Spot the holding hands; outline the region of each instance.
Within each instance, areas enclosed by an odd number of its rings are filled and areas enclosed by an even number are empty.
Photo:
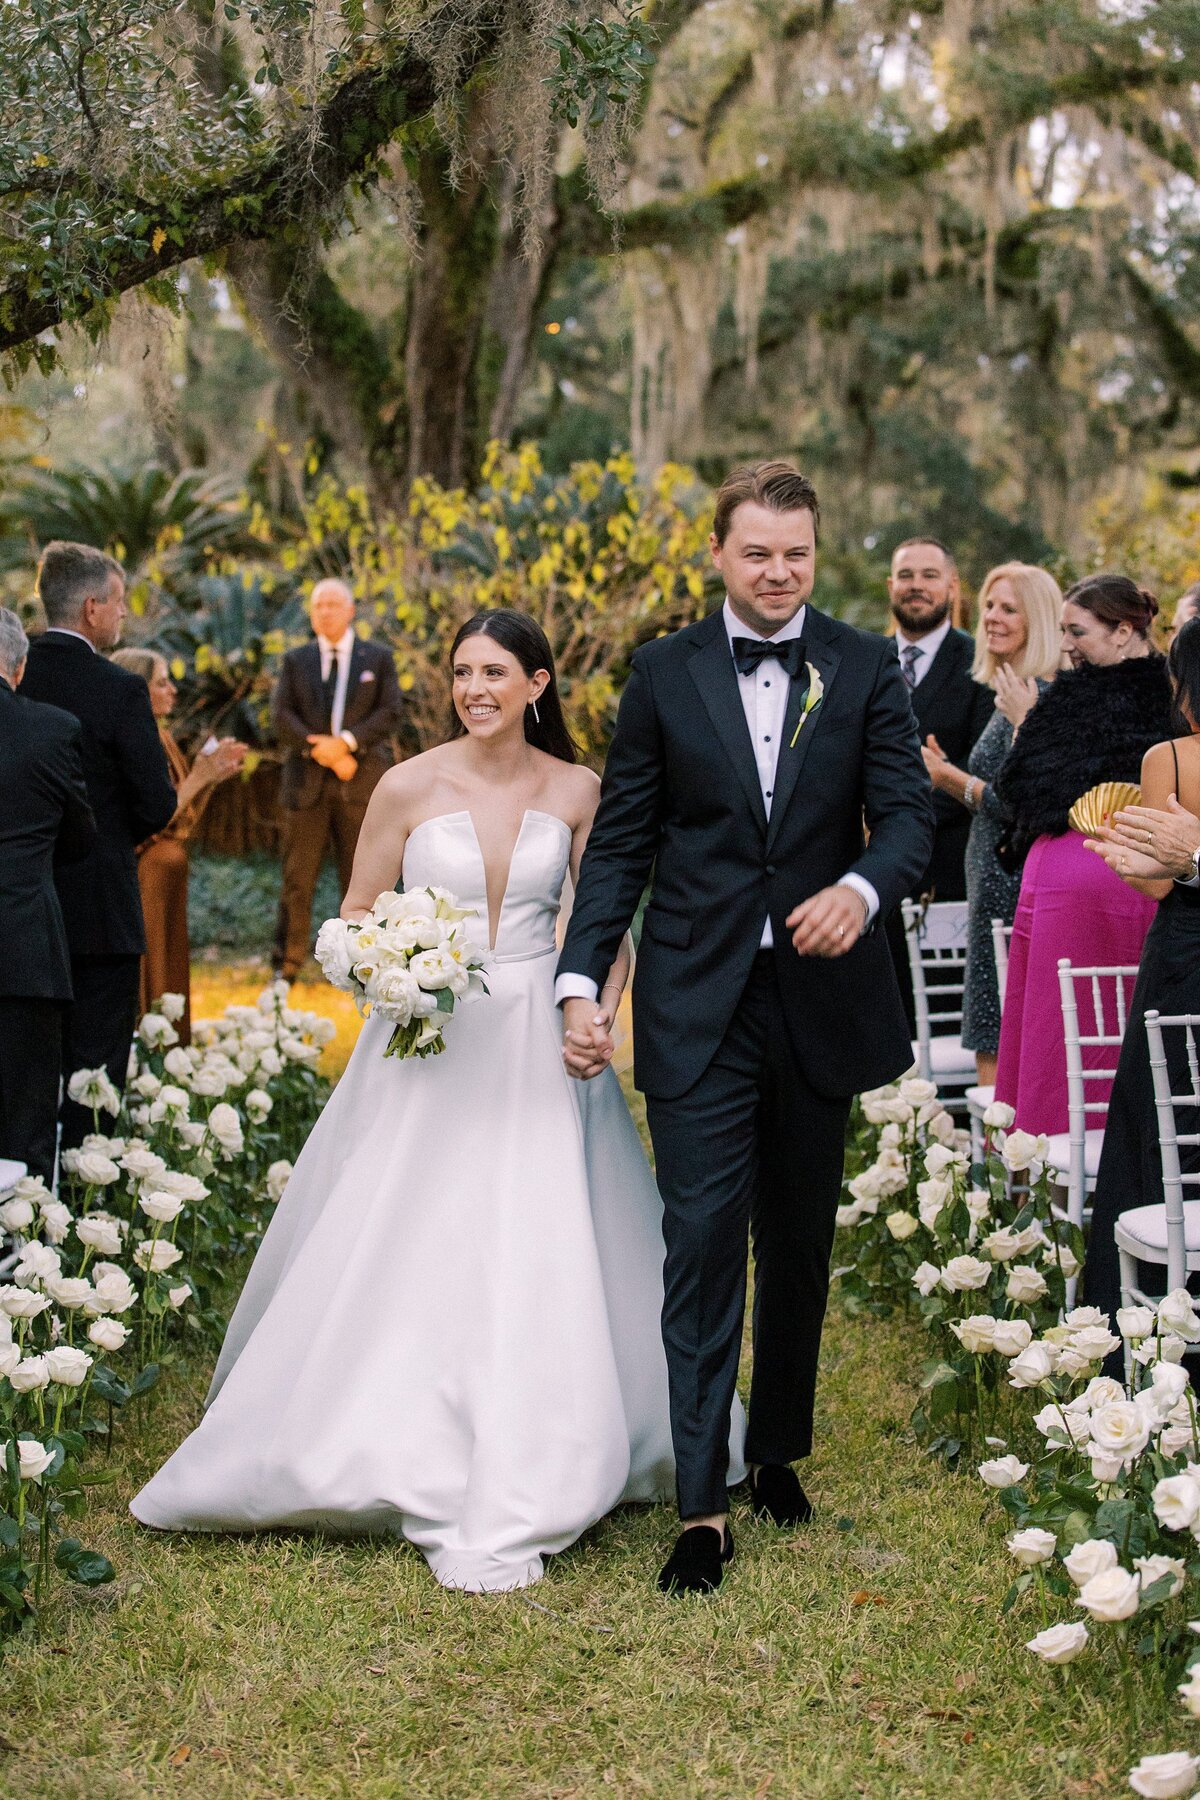
[[[563,1023],[563,1058],[568,1074],[578,1080],[589,1080],[602,1072],[611,1062],[614,1050],[612,1027],[620,992],[615,988],[604,988],[597,1003],[582,997],[570,997],[562,1003]]]

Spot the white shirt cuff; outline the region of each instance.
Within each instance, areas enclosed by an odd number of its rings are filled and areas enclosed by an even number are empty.
[[[554,997],[556,1005],[560,1005],[568,998],[584,998],[596,1003],[599,998],[599,990],[597,984],[588,977],[578,974],[566,973],[556,979]]]
[[[880,903],[878,895],[872,884],[860,875],[848,871],[837,884],[849,887],[860,896],[867,908],[866,929],[872,925],[880,910]]]
[[[343,729],[338,734],[346,743],[352,753],[356,753],[358,748],[357,740],[353,733],[347,730]]]

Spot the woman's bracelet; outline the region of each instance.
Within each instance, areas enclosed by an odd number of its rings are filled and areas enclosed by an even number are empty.
[[[601,993],[608,991],[616,992],[619,996],[623,995],[624,989],[623,985],[609,983],[603,985],[601,989]]]
[[[964,787],[962,799],[966,807],[973,812],[978,810],[981,796],[982,784],[978,777],[969,774]]]

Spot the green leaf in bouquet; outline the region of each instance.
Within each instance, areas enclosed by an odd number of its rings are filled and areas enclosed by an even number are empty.
[[[449,1015],[453,1013],[455,1005],[455,996],[450,988],[446,987],[434,992],[434,998],[439,1012]]]
[[[113,1580],[115,1576],[115,1569],[109,1560],[100,1553],[87,1550],[74,1538],[62,1539],[56,1549],[54,1559],[56,1566],[70,1579],[81,1585],[91,1587],[102,1585]]]

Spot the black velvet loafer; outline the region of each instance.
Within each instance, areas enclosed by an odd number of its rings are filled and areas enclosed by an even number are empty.
[[[733,1536],[726,1525],[724,1536],[713,1527],[697,1526],[682,1531],[667,1562],[658,1575],[658,1586],[663,1592],[673,1594],[712,1592],[721,1584],[725,1567],[734,1559]]]
[[[755,1513],[781,1527],[793,1527],[809,1522],[813,1515],[813,1509],[793,1469],[786,1465],[764,1465],[750,1479],[750,1497]]]

